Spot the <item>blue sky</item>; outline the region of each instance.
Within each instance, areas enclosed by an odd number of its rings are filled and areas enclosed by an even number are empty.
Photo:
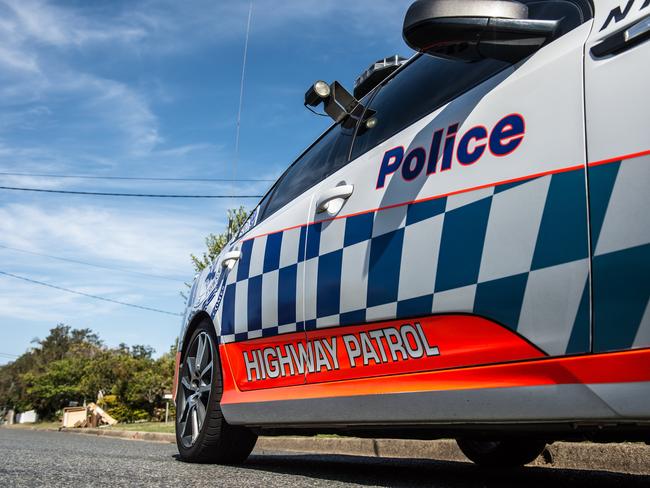
[[[0,172],[79,174],[184,178],[229,178],[234,174],[235,132],[248,1],[67,1],[0,0]],[[226,209],[242,204],[250,208],[256,201],[175,201],[36,194],[0,190],[0,245],[171,278],[165,280],[61,262],[0,247],[0,270],[80,291],[181,313],[183,281],[193,277],[189,254],[202,252],[205,234],[223,231]],[[411,55],[401,38],[401,22],[409,1],[254,0],[249,47],[237,174],[241,178],[276,178],[297,155],[328,126],[327,119],[312,115],[301,106],[304,92],[315,79],[338,80],[350,88],[356,76],[375,59],[394,54]],[[44,337],[58,322],[95,329],[108,344],[150,344],[160,353],[168,349],[178,332],[181,318],[131,309],[25,283],[0,275],[0,353],[20,355],[35,337]],[[0,185],[75,190],[162,193],[263,194],[270,183],[225,184],[210,182],[179,183],[125,182],[0,176]]]

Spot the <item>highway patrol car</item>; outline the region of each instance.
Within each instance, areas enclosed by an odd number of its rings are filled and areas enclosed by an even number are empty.
[[[316,82],[306,94],[305,104],[323,109],[336,122],[289,167],[255,209],[248,223],[193,285],[180,338],[177,373],[177,441],[182,460],[239,463],[250,454],[258,435],[334,433],[345,435],[429,439],[453,436],[470,459],[483,465],[509,466],[530,462],[554,440],[650,440],[650,135],[650,0],[418,0],[406,12],[403,37],[419,53],[411,59],[389,58],[376,63],[358,79],[352,95],[338,83]]]

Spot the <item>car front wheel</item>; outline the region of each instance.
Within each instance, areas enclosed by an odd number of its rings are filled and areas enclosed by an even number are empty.
[[[199,325],[190,338],[185,349],[178,377],[176,404],[176,440],[181,459],[188,462],[234,464],[241,463],[247,458],[254,447],[258,436],[245,427],[229,425],[224,419],[220,405],[222,393],[222,376],[215,334],[211,323],[206,320]]]

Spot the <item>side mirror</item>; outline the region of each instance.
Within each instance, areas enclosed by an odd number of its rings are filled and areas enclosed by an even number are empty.
[[[512,0],[418,0],[410,6],[404,19],[403,36],[406,43],[414,50],[436,56],[469,61],[490,58],[511,62],[516,62],[533,53],[554,37],[560,21],[538,20],[528,19],[528,7],[523,3]]]

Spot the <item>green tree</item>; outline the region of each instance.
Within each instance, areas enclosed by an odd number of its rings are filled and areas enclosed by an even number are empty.
[[[51,330],[46,338],[42,340],[36,339],[31,342],[35,346],[13,362],[0,368],[0,408],[14,408],[22,411],[36,408],[41,415],[50,416],[68,399],[76,400],[79,395],[78,386],[79,375],[67,376],[71,369],[78,370],[78,364],[74,365],[66,358],[87,359],[93,356],[103,346],[98,336],[89,329],[74,329],[64,324],[59,324]]]
[[[168,352],[155,359],[153,349],[145,345],[128,346],[123,344],[111,349],[103,345],[98,336],[88,329],[74,329],[59,323],[44,340],[34,340],[35,347],[7,365],[0,367],[0,411],[12,408],[23,411],[35,408],[42,418],[54,418],[60,410],[71,402],[95,401],[99,391],[103,392],[105,400],[102,404],[110,414],[120,421],[130,421],[144,419],[161,419],[164,414],[163,394],[171,390],[175,363],[176,345],[172,346]]]
[[[151,359],[155,351],[152,347],[144,345],[132,345],[131,348],[131,356],[137,359]]]
[[[41,366],[63,358],[67,355],[71,348],[82,346],[89,346],[97,348],[103,346],[98,336],[89,329],[73,329],[69,326],[61,323],[51,330],[47,337],[43,340],[35,339],[31,342],[36,345],[34,352],[37,361]]]
[[[42,417],[51,418],[57,411],[68,405],[71,400],[78,400],[84,397],[80,387],[83,371],[80,361],[73,358],[64,358],[51,363],[45,372],[28,372],[23,375],[23,380],[27,385],[26,393],[30,403]]]
[[[226,231],[219,234],[209,234],[205,240],[207,250],[199,257],[193,254],[190,255],[195,271],[199,272],[210,265],[230,240],[234,236],[238,233],[241,228],[246,222],[250,214],[242,205],[237,209],[232,209],[228,210],[228,227]]]
[[[27,397],[26,391],[27,386],[21,376],[36,367],[36,361],[35,356],[32,351],[28,351],[13,362],[0,367],[0,409],[18,409],[21,411],[29,410],[33,408]]]

